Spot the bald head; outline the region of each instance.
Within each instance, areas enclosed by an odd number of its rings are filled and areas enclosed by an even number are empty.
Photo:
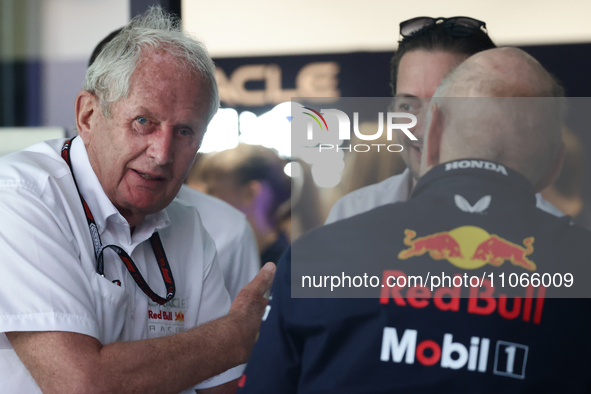
[[[534,185],[540,181],[552,166],[561,146],[561,132],[563,112],[563,89],[549,73],[531,56],[518,48],[497,48],[478,53],[470,57],[448,76],[437,90],[431,111],[432,116],[428,129],[438,126],[442,130],[438,163],[464,158],[479,158],[495,161],[510,167],[525,175]]]
[[[444,80],[435,95],[441,97],[562,97],[564,93],[561,87],[536,59],[518,48],[505,47],[492,49],[475,54],[469,58]]]

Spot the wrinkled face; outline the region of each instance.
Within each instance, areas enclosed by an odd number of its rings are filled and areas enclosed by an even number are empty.
[[[419,140],[415,141],[410,140],[402,131],[398,130],[397,135],[398,143],[403,146],[402,157],[415,180],[420,177],[420,166],[424,132],[425,118],[430,99],[445,76],[464,60],[468,57],[454,53],[435,51],[415,50],[404,54],[399,64],[396,88],[396,95],[393,103],[395,112],[405,112],[414,114],[417,118],[417,125],[409,131]],[[401,119],[399,123],[409,123],[408,119]]]
[[[145,216],[163,209],[173,200],[179,190],[194,159],[207,126],[210,94],[209,89],[176,66],[172,57],[164,52],[150,52],[145,55],[133,74],[129,96],[111,105],[111,118],[104,118],[98,106],[98,100],[90,119],[89,131],[80,133],[86,146],[91,164],[107,196],[133,227]]]

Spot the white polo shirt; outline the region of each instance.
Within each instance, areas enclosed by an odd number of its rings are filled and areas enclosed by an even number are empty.
[[[4,393],[41,393],[38,387],[12,348],[4,333],[12,331],[61,331],[74,332],[95,337],[104,345],[118,341],[128,341],[169,335],[189,329],[227,314],[230,302],[215,255],[215,245],[203,227],[196,209],[176,200],[163,210],[144,218],[131,236],[129,225],[106,196],[91,166],[82,140],[76,137],[71,148],[71,160],[78,185],[94,216],[103,244],[117,244],[130,255],[151,288],[161,296],[165,296],[165,286],[149,240],[154,231],[158,231],[176,284],[176,297],[164,306],[153,303],[136,284],[117,255],[111,251],[105,251],[105,277],[98,276],[90,233],[79,197],[69,168],[59,154],[65,140],[47,141],[0,159],[0,311],[0,384]],[[216,386],[239,377],[243,368],[239,366],[196,386],[198,389]]]
[[[213,239],[216,245],[218,261],[220,265],[227,289],[232,300],[234,299],[243,286],[250,282],[260,270],[261,266],[257,245],[251,228],[244,214],[224,201],[209,195],[197,191],[184,184],[178,193],[177,198],[197,208],[202,221],[203,225]]]
[[[388,178],[381,182],[364,187],[354,191],[340,198],[331,209],[325,223],[328,224],[366,212],[378,207],[388,204],[407,201],[410,197],[412,190],[412,177],[408,168],[402,173]],[[555,216],[560,217],[565,215],[553,205],[542,198],[541,194],[537,192],[536,197],[537,207]]]

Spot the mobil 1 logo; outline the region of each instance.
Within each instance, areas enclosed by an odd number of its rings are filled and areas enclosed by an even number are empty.
[[[444,333],[442,340],[425,339],[419,342],[419,331],[412,329],[406,329],[401,332],[393,327],[385,327],[383,331],[382,343],[379,361],[412,364],[419,363],[426,367],[436,367],[457,370],[466,370],[471,372],[482,373],[491,372],[489,361],[489,349],[491,342],[490,338],[471,337],[469,344],[456,341],[452,333]],[[520,379],[524,379],[528,352],[528,347],[520,344],[500,340],[496,341],[492,373],[496,375]]]
[[[504,341],[499,340],[496,344],[494,368],[493,371],[494,374],[504,376],[521,379],[525,379],[525,371],[528,352],[528,346]]]

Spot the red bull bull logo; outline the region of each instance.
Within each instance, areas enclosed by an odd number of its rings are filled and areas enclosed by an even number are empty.
[[[455,266],[465,269],[476,269],[488,264],[499,267],[506,261],[516,266],[532,271],[536,271],[536,264],[527,257],[533,252],[534,236],[523,239],[523,246],[516,244],[494,234],[490,234],[481,228],[473,226],[463,226],[450,230],[416,238],[416,232],[409,229],[405,230],[404,244],[410,247],[398,253],[398,258],[403,260],[428,253],[433,260],[446,260]]]
[[[174,312],[175,316],[175,321],[184,322],[184,315],[182,311],[178,311],[180,312]]]
[[[519,266],[531,271],[536,271],[536,265],[526,257],[533,252],[533,247],[534,237],[528,237],[523,242],[525,248],[510,242],[496,235],[492,235],[489,239],[481,243],[477,248],[471,260],[481,260],[496,266],[502,265],[506,260],[510,261],[513,265]]]
[[[410,257],[424,255],[422,254],[428,253],[435,260],[446,259],[450,257],[463,257],[460,250],[460,247],[456,240],[446,232],[442,232],[418,238],[414,240],[412,239],[417,236],[415,231],[407,229],[405,233],[404,243],[411,248],[399,252],[398,259],[406,259]]]

